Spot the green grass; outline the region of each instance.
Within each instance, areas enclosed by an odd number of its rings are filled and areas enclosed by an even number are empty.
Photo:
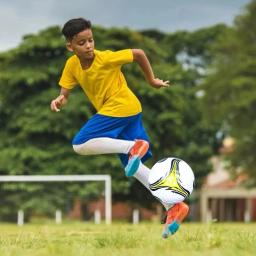
[[[221,256],[225,255],[236,256],[256,255],[256,224],[222,224],[218,223],[208,224],[183,224],[178,232],[173,236],[166,239],[161,239],[161,232],[162,226],[157,224],[144,224],[134,225],[126,224],[98,225],[83,223],[74,223],[76,224],[50,225],[24,225],[22,228],[15,225],[0,224],[0,256],[53,256],[57,255],[64,256],[126,256],[130,255],[141,256],[172,255],[179,256],[207,255],[205,256],[217,255]]]

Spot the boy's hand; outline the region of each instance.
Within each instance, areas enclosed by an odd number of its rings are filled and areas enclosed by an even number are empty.
[[[57,112],[61,111],[60,110],[60,107],[65,104],[67,100],[66,99],[64,95],[59,95],[57,98],[51,101],[51,105],[50,106],[52,111]]]
[[[151,86],[155,88],[167,87],[171,86],[169,84],[169,81],[164,81],[160,79],[156,78],[151,81],[150,82]]]

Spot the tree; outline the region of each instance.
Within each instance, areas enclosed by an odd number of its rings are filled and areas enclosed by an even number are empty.
[[[218,123],[220,131],[224,134],[231,136],[235,139],[236,145],[234,152],[229,157],[232,168],[241,167],[256,179],[256,159],[255,155],[256,149],[256,122],[255,118],[256,96],[256,89],[255,85],[256,73],[256,58],[255,60],[256,46],[255,42],[256,34],[256,1],[252,0],[243,13],[235,19],[235,26],[226,31],[226,33],[220,37],[214,48],[214,60],[213,64],[209,69],[209,75],[202,87],[205,93],[203,100],[203,107],[206,111],[206,116],[211,117],[206,120],[214,124]]]
[[[64,42],[58,27],[51,27],[40,32],[36,35],[25,36],[22,43],[17,48],[0,55],[0,127],[0,172],[4,174],[111,174],[113,181],[114,198],[132,199],[146,205],[153,200],[149,193],[133,179],[125,178],[121,165],[117,157],[113,155],[102,155],[91,157],[82,157],[74,153],[70,144],[72,137],[83,124],[95,111],[79,88],[73,89],[68,105],[59,113],[50,113],[49,102],[60,92],[57,83],[67,55]],[[100,27],[95,27],[94,32],[97,49],[144,48],[154,66],[155,73],[163,79],[170,80],[174,85],[167,89],[154,90],[146,83],[142,73],[134,63],[124,67],[128,83],[142,101],[145,124],[152,139],[152,148],[154,156],[148,164],[150,166],[159,159],[169,156],[177,156],[188,162],[195,171],[198,187],[202,182],[204,177],[210,170],[208,160],[211,155],[212,135],[214,131],[210,126],[203,125],[201,112],[196,95],[197,80],[202,77],[196,68],[185,69],[176,59],[170,60],[170,52],[174,52],[172,44],[167,48],[169,34],[162,43],[156,42],[152,37],[139,32],[126,29],[104,29]],[[40,196],[45,189],[49,191],[48,199],[61,207],[65,206],[67,199],[76,196],[91,199],[103,189],[93,182],[85,186],[74,184],[64,187],[56,184],[48,188],[42,184],[7,184],[2,187],[1,196],[6,202],[12,202],[14,207],[18,207],[20,200],[28,200],[24,207],[30,209],[34,206],[45,213],[53,210],[41,202],[41,198],[33,199],[21,194],[21,190],[31,191]],[[192,40],[191,46],[196,47],[197,42]],[[147,194],[149,201],[143,200]]]

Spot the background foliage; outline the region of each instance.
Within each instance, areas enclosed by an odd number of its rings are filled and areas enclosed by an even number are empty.
[[[216,153],[221,141],[216,136],[216,132],[233,136],[237,142],[236,150],[231,159],[231,164],[235,166],[242,165],[250,171],[255,170],[255,138],[256,134],[254,113],[256,96],[255,89],[255,72],[256,4],[253,0],[245,14],[237,18],[235,27],[227,27],[222,24],[192,32],[182,31],[170,34],[155,30],[139,31],[116,28],[107,29],[100,27],[93,27],[96,48],[101,50],[108,49],[117,50],[125,48],[143,48],[150,60],[157,77],[171,81],[171,88],[157,90],[152,88],[146,83],[142,73],[136,64],[125,65],[123,69],[129,85],[142,102],[144,123],[151,138],[153,157],[148,163],[149,168],[159,159],[170,156],[182,158],[192,166],[196,176],[197,187],[201,186],[203,179],[211,169],[209,158]],[[141,204],[148,204],[154,200],[146,190],[134,179],[126,179],[119,160],[115,155],[102,155],[90,157],[76,155],[73,151],[71,145],[72,138],[82,125],[95,112],[79,87],[73,90],[68,104],[60,113],[50,113],[49,102],[59,94],[58,80],[68,55],[59,27],[50,27],[36,34],[24,36],[22,43],[15,49],[0,54],[0,171],[2,175],[71,174],[112,174],[114,199],[132,200]],[[22,200],[24,209],[36,208],[38,212],[48,213],[52,211],[51,207],[67,207],[68,198],[79,198],[92,199],[104,188],[93,182],[85,185],[73,183],[66,186],[55,184],[48,185],[42,184],[1,184],[1,199],[19,209]],[[43,204],[40,199],[44,191],[48,191],[47,197],[51,204]],[[33,192],[38,197],[34,198],[24,196],[22,190]],[[10,213],[0,209],[6,216]]]
[[[256,75],[256,1],[254,0],[247,7],[244,14],[236,18],[234,27],[226,31],[223,37],[220,37],[213,48],[215,56],[214,61],[209,67],[206,79],[202,85],[202,89],[205,93],[203,100],[203,107],[206,120],[209,124],[217,123],[220,128],[220,132],[224,135],[232,136],[235,140],[235,149],[229,157],[231,167],[235,168],[239,167],[250,175],[250,183],[255,185],[256,171],[256,121],[255,117],[256,101],[256,86],[255,88]]]

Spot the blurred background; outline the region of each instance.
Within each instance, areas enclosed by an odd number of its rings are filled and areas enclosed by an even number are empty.
[[[173,86],[164,90],[155,90],[146,83],[142,73],[134,63],[123,67],[129,85],[141,101],[143,108],[144,123],[151,138],[153,157],[146,163],[149,167],[162,158],[173,156],[183,159],[191,165],[196,177],[195,191],[187,201],[191,206],[189,221],[256,221],[256,195],[255,191],[256,177],[256,123],[255,119],[256,101],[256,0],[244,0],[206,1],[200,0],[160,1],[125,1],[111,0],[106,3],[100,0],[88,1],[60,1],[56,0],[36,1],[0,1],[1,40],[0,45],[0,175],[53,175],[88,174],[110,174],[112,178],[112,215],[114,220],[132,221],[135,208],[139,213],[140,220],[158,220],[164,211],[145,188],[134,179],[127,179],[118,158],[114,155],[102,155],[90,157],[76,155],[73,151],[71,141],[74,135],[84,123],[95,111],[79,87],[73,90],[68,105],[58,114],[51,113],[49,103],[59,92],[58,81],[68,55],[61,32],[62,25],[70,18],[83,17],[92,20],[96,48],[100,50],[108,49],[141,48],[145,51],[151,62],[157,77],[170,81]],[[53,218],[57,208],[65,218],[79,220],[93,220],[96,210],[104,219],[104,184],[99,182],[28,183],[7,183],[0,183],[0,221],[16,221],[18,210],[24,211],[26,222]]]

